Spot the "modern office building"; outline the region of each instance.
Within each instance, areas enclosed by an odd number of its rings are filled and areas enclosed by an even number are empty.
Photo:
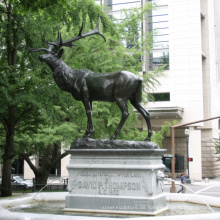
[[[179,0],[158,1],[158,10],[152,15],[153,28],[155,23],[158,28],[164,28],[166,22],[168,29],[168,39],[166,51],[169,56],[169,68],[166,72],[167,77],[160,80],[161,86],[154,92],[159,99],[154,102],[148,102],[147,107],[151,113],[152,123],[153,127],[158,127],[166,120],[177,120],[179,124],[187,123],[214,117],[220,115],[220,76],[218,67],[220,44],[220,28],[219,24],[220,20],[219,1],[209,0],[187,0],[183,1]],[[220,134],[219,119],[189,125],[190,132],[189,136],[188,157],[193,158],[193,161],[189,162],[189,170],[190,178],[199,180],[203,177],[214,177],[220,175],[220,161],[217,161],[219,155],[215,154],[214,142],[219,138]],[[175,140],[176,152],[176,169],[180,171],[187,168],[187,149],[184,131],[186,126],[176,130]],[[149,70],[159,62],[154,62],[154,58],[159,59],[158,55],[165,49],[162,42],[162,48],[156,47],[153,51],[153,61],[149,60]],[[168,153],[170,153],[171,143],[170,138],[166,138],[164,142],[163,147],[168,149]],[[154,39],[160,43],[159,35]],[[167,14],[163,16],[165,9]]]
[[[215,117],[220,115],[220,68],[219,64],[220,60],[220,2],[216,0],[155,0],[157,7],[148,16],[152,22],[146,21],[143,25],[145,33],[157,29],[154,35],[153,52],[144,58],[143,71],[151,71],[161,65],[167,64],[164,72],[167,76],[159,79],[161,84],[156,90],[152,91],[155,101],[153,102],[149,101],[146,106],[151,114],[151,119],[154,130],[158,130],[165,121],[170,121],[177,120],[179,124],[183,124],[210,118]],[[220,162],[215,152],[214,142],[220,138],[220,119],[206,121],[175,129],[175,147],[176,169],[177,177],[182,172],[187,169],[187,156],[193,160],[189,162],[189,173],[191,179],[199,180],[203,177],[208,177],[212,178],[220,175]],[[108,14],[123,20],[123,15],[122,8],[130,8],[137,7],[148,2],[147,0],[138,1],[118,0],[106,0],[101,3],[108,7]],[[171,137],[166,137],[163,143],[163,148],[167,148],[168,157],[163,160],[169,168],[170,165],[171,143]],[[190,131],[188,146],[188,154],[185,134],[184,132],[187,127]],[[147,129],[145,122],[143,121],[143,128]]]
[[[159,0],[154,2],[158,5],[152,12],[147,15],[152,22],[147,21],[142,25],[145,32],[150,32],[154,29],[157,30],[154,36],[153,52],[147,56],[143,57],[144,62],[142,72],[151,71],[161,65],[167,64],[164,72],[166,76],[159,79],[161,85],[151,92],[156,101],[148,101],[146,107],[149,111],[151,115],[151,121],[154,131],[158,130],[165,121],[170,121],[177,120],[179,124],[187,123],[215,117],[220,115],[220,0]],[[189,125],[175,129],[175,155],[171,155],[171,137],[166,137],[163,142],[163,148],[167,149],[167,154],[164,158],[164,162],[168,168],[171,168],[171,156],[175,156],[176,170],[176,176],[180,176],[180,173],[188,169],[187,164],[189,164],[189,169],[190,179],[199,180],[206,177],[213,178],[220,175],[220,161],[218,161],[219,156],[215,152],[215,141],[220,138],[220,119],[216,119]],[[123,19],[123,13],[120,9],[138,7],[148,1],[146,0],[98,0],[97,3],[105,6],[106,13],[119,19]],[[66,157],[61,162],[61,167],[60,176],[67,176],[66,166],[70,158]],[[24,178],[32,178],[33,174],[26,163],[24,163]],[[187,127],[190,131],[188,146],[187,148],[186,137],[184,132]],[[142,125],[143,129],[148,129],[143,119]],[[187,157],[192,158],[191,162],[187,163]]]

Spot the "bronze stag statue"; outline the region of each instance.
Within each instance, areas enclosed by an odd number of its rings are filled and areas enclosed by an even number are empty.
[[[45,39],[48,48],[33,49],[29,48],[32,52],[45,51],[46,53],[39,56],[40,61],[45,62],[52,70],[54,79],[61,90],[69,92],[78,101],[82,101],[85,108],[88,120],[87,129],[84,138],[90,138],[94,131],[92,119],[92,102],[97,101],[116,102],[122,112],[122,118],[114,134],[110,139],[116,139],[116,137],[119,133],[129,115],[128,106],[128,99],[131,103],[146,120],[148,128],[148,136],[145,141],[150,141],[152,131],[149,114],[141,104],[142,94],[142,80],[133,73],[126,71],[121,71],[110,73],[98,73],[96,74],[90,70],[84,69],[75,70],[69,67],[61,58],[64,50],[60,47],[71,47],[73,46],[72,42],[79,40],[88,36],[98,34],[106,40],[105,38],[99,30],[99,21],[95,29],[85,34],[82,34],[83,24],[77,37],[69,40],[63,41],[58,28],[58,34],[56,42],[49,42]]]

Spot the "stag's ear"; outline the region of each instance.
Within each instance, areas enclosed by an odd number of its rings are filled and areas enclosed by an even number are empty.
[[[64,49],[61,49],[58,54],[58,57],[61,58],[64,51]]]

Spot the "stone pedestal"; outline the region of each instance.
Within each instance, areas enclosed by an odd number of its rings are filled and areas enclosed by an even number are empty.
[[[143,142],[121,141],[116,142],[105,140],[97,143],[97,140],[87,139],[86,144],[84,139],[73,141],[71,149],[66,151],[71,155],[70,163],[67,167],[69,174],[68,188],[69,194],[66,198],[66,206],[65,211],[97,213],[132,214],[155,215],[162,211],[166,210],[166,199],[163,193],[163,181],[162,183],[164,165],[162,163],[161,157],[166,150],[160,149],[152,142]]]

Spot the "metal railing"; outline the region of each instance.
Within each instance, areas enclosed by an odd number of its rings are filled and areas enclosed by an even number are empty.
[[[55,183],[51,182],[46,184],[36,184],[35,178],[33,178],[33,185],[32,192],[45,191],[43,192],[48,191],[46,192],[51,191],[67,191],[68,179],[69,178],[63,179],[63,183]]]

